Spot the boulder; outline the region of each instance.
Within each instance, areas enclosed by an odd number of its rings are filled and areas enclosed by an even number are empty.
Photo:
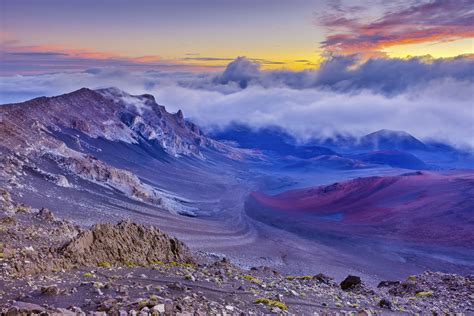
[[[390,300],[386,298],[382,298],[379,302],[379,306],[383,308],[391,309],[392,308],[392,304]]]
[[[325,284],[328,284],[334,279],[322,273],[320,273],[316,275],[313,278],[318,281]]]
[[[92,229],[82,232],[59,250],[59,252],[64,258],[72,263],[87,266],[98,266],[106,263],[109,265],[149,265],[150,263],[159,261],[163,262],[192,263],[193,261],[190,250],[185,244],[178,240],[170,237],[156,228],[151,226],[145,226],[127,221],[123,221],[115,225],[111,224],[99,224],[92,227]]]
[[[347,290],[359,284],[361,284],[361,281],[360,277],[351,275],[348,275],[340,284],[340,286],[342,290]]]

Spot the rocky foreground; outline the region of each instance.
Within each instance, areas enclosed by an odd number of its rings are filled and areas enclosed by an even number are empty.
[[[51,314],[81,315],[91,313],[125,315],[195,315],[286,314],[359,315],[411,313],[434,314],[456,313],[467,314],[474,313],[474,275],[468,276],[428,272],[399,281],[382,281],[377,288],[369,288],[358,276],[348,276],[342,283],[336,283],[331,277],[321,274],[306,276],[285,276],[267,267],[257,267],[247,270],[237,267],[224,258],[204,253],[192,253],[184,244],[155,228],[136,224],[126,221],[116,224],[98,224],[87,230],[57,218],[47,209],[35,209],[12,201],[7,191],[0,189],[0,310],[2,315]]]

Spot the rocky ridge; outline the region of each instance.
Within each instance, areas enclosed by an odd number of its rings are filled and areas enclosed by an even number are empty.
[[[81,232],[63,247],[58,250],[59,254],[72,262],[85,266],[116,265],[137,265],[144,266],[156,262],[162,262],[193,263],[192,257],[189,249],[181,242],[175,238],[171,238],[154,227],[148,227],[130,222],[131,221],[124,221],[116,225],[108,224],[98,224],[94,226],[89,230]]]
[[[70,93],[54,97],[42,97],[16,104],[4,104],[0,109],[0,115],[3,125],[0,132],[8,137],[9,148],[24,149],[34,149],[39,144],[46,145],[52,132],[59,132],[65,129],[72,129],[80,132],[92,138],[98,138],[129,143],[137,143],[143,140],[155,141],[169,154],[176,157],[181,156],[191,156],[202,157],[202,150],[206,148],[231,152],[230,148],[205,136],[196,125],[185,120],[182,111],[172,114],[166,111],[165,107],[157,104],[153,96],[149,95],[133,96],[115,88],[96,90],[83,88]]]

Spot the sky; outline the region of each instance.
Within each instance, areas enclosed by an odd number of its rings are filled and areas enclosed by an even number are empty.
[[[170,110],[183,109],[188,117],[205,126],[224,125],[236,120],[247,122],[256,127],[272,124],[281,126],[302,139],[315,136],[346,132],[359,135],[382,128],[405,130],[420,137],[446,140],[456,145],[474,147],[474,3],[470,0],[143,0],[0,0],[0,103],[18,102],[43,95],[50,96],[68,92],[84,87],[99,88],[115,86],[131,93],[151,93]]]
[[[259,61],[264,69],[288,68],[298,70],[317,66],[328,53],[348,54],[359,53],[369,56],[401,57],[430,55],[434,57],[451,57],[464,54],[473,54],[473,5],[471,0],[435,0],[431,1],[407,0],[386,1],[378,0],[326,1],[320,0],[69,0],[0,0],[3,74],[21,74],[76,70],[96,66],[118,66],[131,68],[178,69],[205,71],[221,70],[228,62],[241,55]]]

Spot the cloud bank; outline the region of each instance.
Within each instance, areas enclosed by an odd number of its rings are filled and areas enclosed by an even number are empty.
[[[183,109],[186,116],[203,126],[211,126],[224,127],[231,122],[236,121],[258,128],[270,125],[277,125],[284,128],[299,139],[304,141],[313,137],[330,137],[337,133],[347,133],[360,136],[383,128],[397,130],[403,130],[424,139],[433,139],[446,141],[461,146],[474,146],[473,134],[474,111],[472,103],[472,85],[466,82],[462,83],[449,79],[433,82],[422,90],[399,95],[389,98],[380,94],[375,94],[367,90],[352,94],[341,93],[329,90],[311,89],[299,90],[287,88],[264,88],[260,86],[252,86],[237,93],[225,94],[215,91],[195,90],[178,87],[169,87],[157,90],[155,96],[160,103],[172,105],[171,110]]]
[[[183,110],[186,117],[205,127],[222,127],[234,121],[243,122],[257,128],[269,125],[281,126],[300,139],[331,136],[335,133],[365,134],[382,128],[407,131],[418,137],[447,141],[458,146],[474,147],[474,60],[463,57],[448,59],[396,59],[374,58],[362,62],[354,55],[329,57],[319,69],[296,72],[287,70],[261,71],[258,62],[241,57],[234,59],[222,73],[210,73],[147,71],[128,72],[112,68],[96,68],[74,73],[60,73],[26,76],[0,77],[0,103],[21,101],[41,95],[51,96],[75,90],[81,87],[100,88],[114,86],[133,94],[150,93],[171,111]]]

